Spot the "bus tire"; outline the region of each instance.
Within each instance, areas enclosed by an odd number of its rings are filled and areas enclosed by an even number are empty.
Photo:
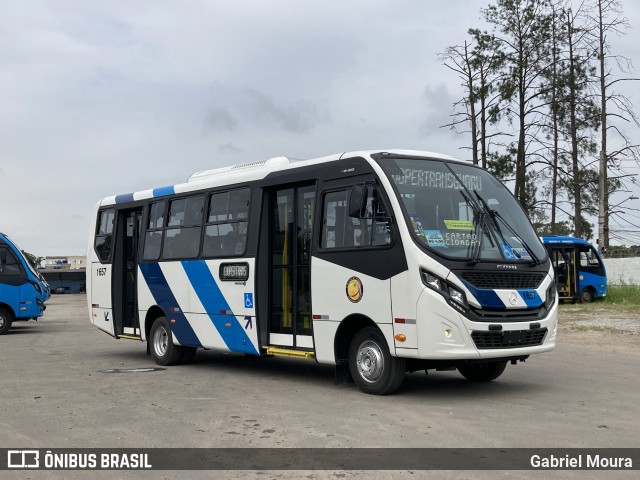
[[[0,335],[6,334],[11,327],[13,320],[12,314],[4,308],[0,308]]]
[[[374,327],[366,327],[356,333],[350,344],[348,359],[351,376],[358,387],[365,393],[377,395],[385,395],[395,392],[401,385],[405,376],[405,359],[391,356],[386,340],[378,328]]]
[[[587,287],[582,290],[581,294],[580,299],[582,303],[591,303],[595,298],[595,293],[592,288],[588,287]]]
[[[506,361],[499,361],[495,362],[491,362],[466,366],[462,367],[458,367],[458,371],[468,380],[476,382],[486,382],[491,381],[499,377],[505,370],[507,363]]]
[[[157,364],[165,366],[179,364],[183,356],[184,351],[182,347],[173,344],[170,325],[165,317],[159,317],[154,322],[150,331],[150,351]]]

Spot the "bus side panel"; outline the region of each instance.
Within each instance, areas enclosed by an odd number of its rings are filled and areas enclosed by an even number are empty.
[[[253,287],[255,279],[255,258],[234,258],[232,259],[201,260],[187,261],[183,262],[184,268],[190,288],[190,310],[194,315],[198,315],[206,326],[210,340],[202,343],[207,347],[252,354],[259,354],[258,331],[256,320],[256,299]],[[221,264],[248,264],[249,276],[246,281],[223,281],[220,276]]]
[[[390,280],[380,280],[329,262],[313,256],[311,262],[314,342],[316,350],[316,357],[319,363],[335,363],[334,340],[335,333],[339,325],[346,317],[356,314],[365,316],[374,321],[380,328],[385,336],[391,353],[395,355],[393,334],[390,289]],[[348,291],[348,284],[354,277],[360,282],[362,290],[360,298],[354,301],[349,298]],[[326,326],[325,322],[335,323],[335,326]]]
[[[15,316],[17,317],[19,313],[20,303],[20,287],[18,286],[7,283],[4,283],[4,278],[0,275],[0,303],[3,303],[9,306]]]
[[[38,299],[39,295],[33,284],[27,282],[19,286],[20,296],[20,314],[18,318],[24,318],[26,319],[37,318],[42,315],[42,311],[36,299]]]
[[[606,296],[606,276],[602,276],[587,272],[583,271],[579,271],[579,276],[580,294],[584,288],[588,287],[592,287],[595,291],[598,298]]]
[[[141,329],[145,332],[146,313],[154,304],[161,308],[171,323],[174,343],[187,346],[208,348],[227,352],[231,351],[258,354],[258,345],[253,292],[247,285],[253,285],[253,277],[246,282],[223,282],[217,279],[220,265],[224,260],[185,260],[170,262],[154,262],[141,264],[138,277],[138,300]],[[253,274],[254,259],[233,259],[233,263],[246,262],[250,264],[249,271]]]
[[[421,291],[424,287],[419,280],[419,273],[414,272],[412,268],[391,278],[392,304],[394,321],[393,328],[395,335],[405,335],[405,340],[401,342],[394,339],[396,348],[409,349],[414,349],[417,356],[418,342],[417,305],[416,299],[420,296]],[[407,352],[403,351],[402,355],[407,357]]]
[[[93,325],[111,335],[115,337],[114,328],[113,315],[111,294],[112,274],[112,266],[109,264],[104,264],[96,262],[91,262],[90,271],[91,279],[90,286],[91,321]]]

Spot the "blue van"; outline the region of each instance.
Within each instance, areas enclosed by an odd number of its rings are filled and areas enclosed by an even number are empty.
[[[41,317],[46,308],[44,304],[50,296],[50,292],[48,284],[23,255],[20,249],[11,241],[7,235],[0,233],[0,335],[7,333],[14,321],[25,321]]]
[[[542,240],[552,262],[556,275],[556,282],[560,300],[579,301],[586,303],[606,296],[607,286],[606,270],[601,257],[596,249],[587,240],[568,236],[544,236]]]

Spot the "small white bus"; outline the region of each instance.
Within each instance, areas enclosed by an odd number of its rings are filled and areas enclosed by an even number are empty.
[[[283,157],[195,173],[185,183],[104,198],[98,203],[90,233],[87,276],[88,305],[92,324],[114,337],[147,342],[147,350],[161,366],[190,362],[198,348],[260,356],[286,355],[336,366],[336,381],[352,381],[367,394],[388,394],[399,388],[407,371],[456,369],[472,381],[490,381],[500,376],[508,362],[524,361],[529,355],[551,350],[555,347],[558,304],[551,263],[527,216],[507,188],[486,171],[450,157],[427,152],[392,150],[354,152],[307,160],[294,160]]]

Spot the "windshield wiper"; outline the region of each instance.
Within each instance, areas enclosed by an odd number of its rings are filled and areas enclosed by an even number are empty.
[[[474,220],[477,218],[474,228],[472,238],[470,242],[470,247],[473,240],[473,235],[475,235],[477,240],[474,253],[468,256],[469,262],[473,265],[477,264],[481,261],[482,247],[485,231],[490,241],[496,241],[497,247],[497,238],[492,238],[492,229],[486,221],[486,214],[490,212],[487,208],[473,200],[471,193],[457,173],[453,170],[447,162],[443,162],[446,167],[454,176],[462,187],[460,194],[466,202],[472,209],[474,213]]]
[[[475,265],[479,263],[482,251],[483,232],[486,220],[485,219],[486,213],[476,205],[476,203],[464,191],[460,191],[461,196],[462,196],[467,204],[470,205],[473,211],[475,224],[471,240],[469,246],[470,253],[468,256],[469,263]],[[473,241],[474,237],[478,240],[475,242]]]
[[[506,245],[512,248],[510,244],[506,239],[496,219],[499,218],[509,231],[523,246],[535,265],[539,265],[543,262],[538,258],[530,247],[502,216],[497,210],[490,208],[486,202],[475,189],[473,191],[483,208],[491,217],[496,230]]]

